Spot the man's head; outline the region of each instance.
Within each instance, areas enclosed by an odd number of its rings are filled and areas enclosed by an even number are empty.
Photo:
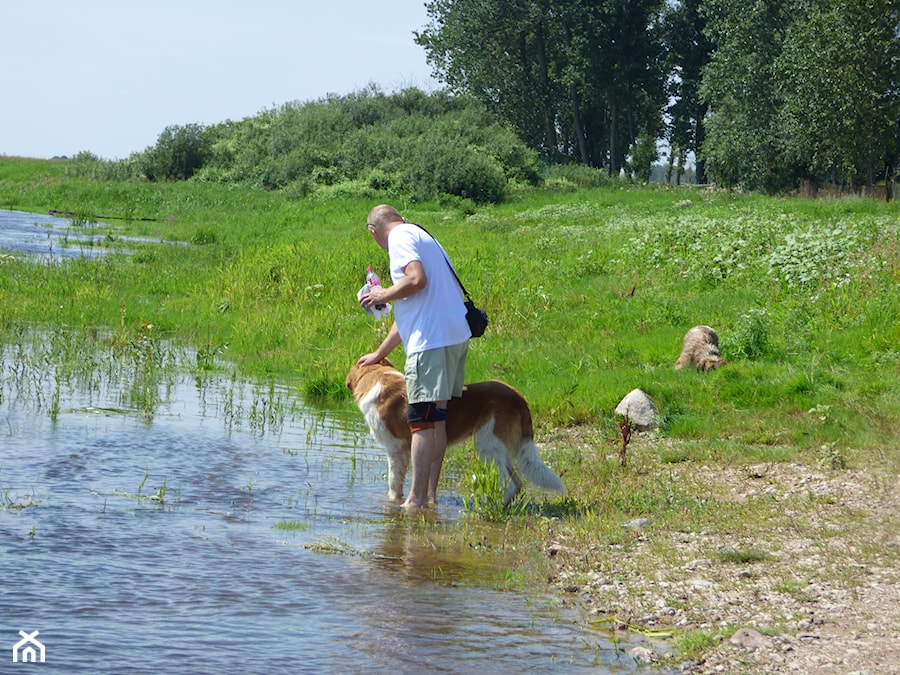
[[[387,251],[387,236],[391,229],[396,225],[406,221],[395,208],[389,205],[383,204],[373,208],[369,213],[367,223],[367,227],[378,244]]]

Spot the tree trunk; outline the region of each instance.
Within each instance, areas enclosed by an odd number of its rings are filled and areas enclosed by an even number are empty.
[[[670,153],[666,169],[665,176],[665,184],[670,185],[672,181],[673,169],[675,161],[676,151],[674,146],[670,144]]]
[[[579,98],[576,85],[573,82],[570,86],[570,93],[574,131],[576,136],[582,163],[587,166],[591,166],[590,157],[587,146],[587,141],[582,124],[580,110],[580,98]]]
[[[541,82],[542,105],[545,125],[544,134],[544,146],[548,149],[552,149],[554,153],[558,152],[558,140],[556,131],[555,116],[551,102],[553,98],[548,65],[542,24],[538,24],[536,31],[536,46]]]
[[[705,138],[705,127],[704,120],[709,106],[703,105],[699,111],[695,123],[694,145],[695,161],[695,177],[697,184],[706,184],[705,165],[705,161],[699,158]]]
[[[609,146],[609,175],[612,177],[617,177],[619,173],[620,168],[618,164],[616,139],[618,134],[618,111],[615,102],[610,102],[610,123]]]

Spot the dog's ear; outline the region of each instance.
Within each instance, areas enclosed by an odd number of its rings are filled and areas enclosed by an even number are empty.
[[[394,368],[394,364],[387,358],[383,358],[381,362],[383,365]]]

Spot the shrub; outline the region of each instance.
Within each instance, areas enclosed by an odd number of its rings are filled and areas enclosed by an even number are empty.
[[[742,315],[729,339],[723,342],[723,349],[727,356],[742,357],[753,359],[760,358],[768,354],[770,350],[769,333],[769,325],[767,313],[764,309],[754,309]]]
[[[507,180],[502,167],[496,160],[476,148],[441,145],[435,147],[428,151],[424,146],[417,160],[412,160],[401,170],[402,182],[410,189],[416,198],[424,201],[435,195],[446,194],[453,195],[479,203],[497,203],[504,199],[507,187]]]
[[[211,143],[204,133],[204,127],[198,123],[182,126],[169,126],[160,135],[156,145],[146,150],[142,155],[141,168],[144,175],[151,181],[165,180],[182,180],[192,177],[204,164],[210,152]]]

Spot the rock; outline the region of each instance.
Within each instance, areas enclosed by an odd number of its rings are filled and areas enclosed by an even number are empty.
[[[654,404],[647,394],[639,389],[634,389],[622,399],[615,409],[617,414],[627,417],[638,431],[646,431],[659,426],[659,414]]]
[[[642,529],[647,527],[651,525],[652,523],[651,519],[647,518],[639,518],[623,524],[622,527],[628,529]]]
[[[645,647],[639,646],[630,650],[628,653],[637,663],[650,663],[655,660],[655,655],[653,651]]]
[[[753,629],[741,628],[730,638],[730,643],[736,646],[744,648],[752,651],[758,649],[766,648],[768,640],[761,634]]]

